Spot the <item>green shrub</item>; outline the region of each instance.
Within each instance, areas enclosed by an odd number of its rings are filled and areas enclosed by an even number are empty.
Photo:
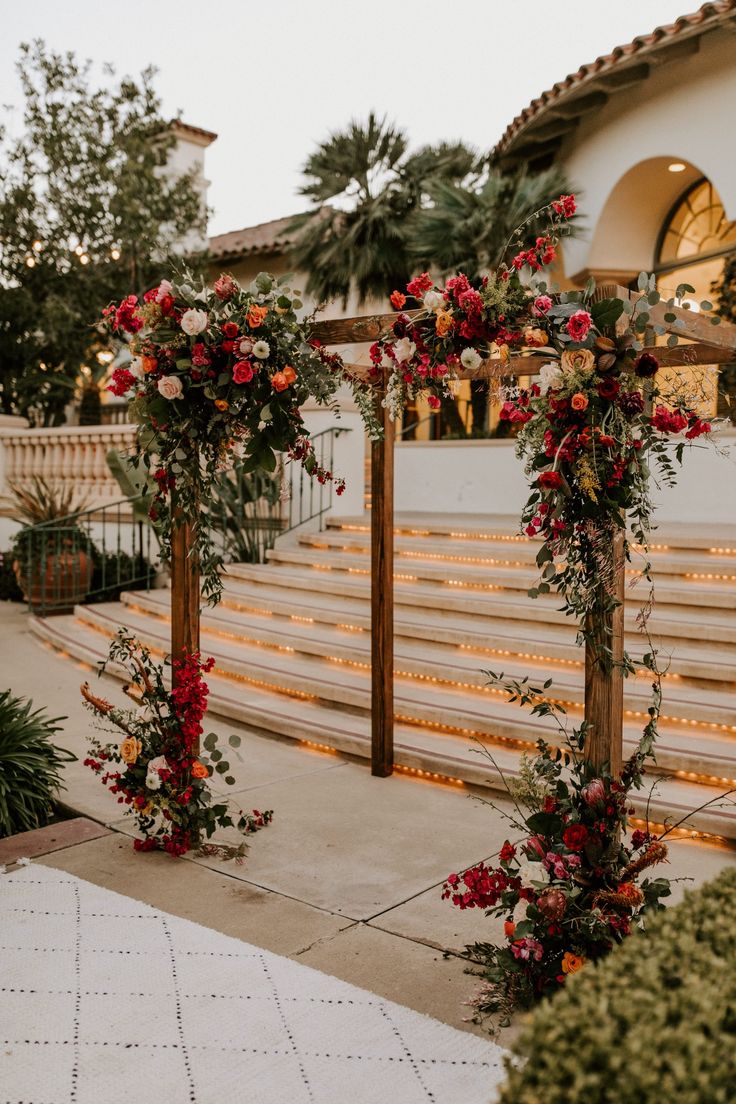
[[[607,958],[578,972],[553,999],[538,1007],[512,1050],[508,1079],[501,1096],[501,1104],[711,1104],[733,1104],[736,1095],[736,869],[730,868],[700,890],[689,892],[682,904],[651,919],[646,933],[636,933]]]
[[[13,697],[9,691],[0,692],[0,837],[44,826],[52,816],[52,801],[63,785],[61,779],[61,765],[77,758],[72,753],[56,746],[51,739],[60,729],[58,722],[64,718],[49,719],[41,708],[32,713],[32,702]]]

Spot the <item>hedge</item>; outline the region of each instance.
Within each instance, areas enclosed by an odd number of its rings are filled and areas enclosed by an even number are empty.
[[[698,890],[689,892],[682,903],[651,918],[646,934],[634,934],[609,957],[571,977],[561,991],[534,1011],[507,1060],[508,1078],[500,1097],[500,1104],[706,1104],[733,1104],[736,1099],[736,868],[730,868]]]

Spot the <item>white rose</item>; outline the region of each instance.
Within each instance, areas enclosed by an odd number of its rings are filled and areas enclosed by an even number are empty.
[[[443,294],[435,290],[429,290],[424,298],[423,303],[426,310],[433,312],[445,308],[446,302]]]
[[[141,359],[136,357],[132,359],[129,366],[129,370],[136,379],[142,379],[144,375]]]
[[[560,365],[550,362],[543,365],[540,370],[539,379],[540,393],[545,394],[551,389],[557,389],[564,383],[563,374],[559,366]]]
[[[464,349],[460,358],[461,362],[466,369],[473,370],[477,369],[482,362],[482,358],[475,348],[471,347]]]
[[[388,354],[384,352],[378,365],[383,369],[390,371],[394,368],[394,362]]]
[[[541,862],[524,861],[519,865],[518,876],[521,880],[522,888],[530,888],[533,882],[548,882],[547,872]]]
[[[159,790],[161,786],[160,770],[169,770],[168,762],[164,756],[160,756],[150,760],[147,767],[147,771],[145,783],[146,788],[150,790]]]
[[[180,325],[183,331],[189,336],[194,336],[199,334],[207,329],[209,320],[207,312],[203,310],[193,308],[186,311],[182,316]]]
[[[181,398],[183,393],[183,389],[181,381],[178,377],[172,376],[165,376],[158,380],[157,387],[158,391],[163,397],[169,400],[173,400]]]
[[[263,360],[267,359],[270,354],[270,346],[266,341],[260,340],[254,343],[252,350],[253,355],[257,358]]]
[[[395,358],[398,363],[402,363],[410,361],[416,351],[416,345],[406,337],[396,340],[394,347],[394,352]]]
[[[512,918],[513,923],[517,925],[527,919],[528,902],[522,898],[517,901],[513,911]]]

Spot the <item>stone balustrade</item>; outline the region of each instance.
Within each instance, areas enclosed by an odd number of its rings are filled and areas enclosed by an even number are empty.
[[[107,465],[106,456],[110,449],[126,451],[134,444],[136,425],[122,424],[103,426],[67,426],[37,429],[27,428],[22,419],[13,419],[14,425],[8,425],[9,419],[3,419],[0,429],[0,513],[12,515],[12,496],[9,485],[30,485],[34,477],[39,477],[50,485],[75,487],[79,500],[90,506],[102,505],[122,497],[120,489]]]

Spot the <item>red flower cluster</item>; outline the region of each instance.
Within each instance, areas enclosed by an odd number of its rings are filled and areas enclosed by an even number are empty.
[[[172,700],[175,705],[182,736],[182,751],[186,754],[191,754],[203,731],[201,723],[207,708],[208,687],[202,674],[211,671],[214,665],[214,658],[202,660],[199,651],[173,663],[175,675],[171,696]]]
[[[575,213],[577,208],[575,195],[561,195],[558,201],[553,201],[551,206],[557,214],[567,219],[571,218]]]
[[[491,869],[482,862],[460,874],[456,873],[449,875],[443,887],[442,899],[451,898],[453,904],[462,909],[471,908],[490,908],[497,905],[502,893],[511,888],[518,890],[520,886],[519,879],[511,877],[501,869]]]
[[[107,388],[112,394],[121,397],[128,393],[134,387],[136,380],[132,373],[127,369],[123,367],[119,367],[114,370],[110,383]]]
[[[527,265],[535,272],[552,263],[556,257],[556,252],[552,239],[548,236],[542,236],[537,238],[534,246],[528,250],[522,251],[513,258],[512,265],[518,271]]]

